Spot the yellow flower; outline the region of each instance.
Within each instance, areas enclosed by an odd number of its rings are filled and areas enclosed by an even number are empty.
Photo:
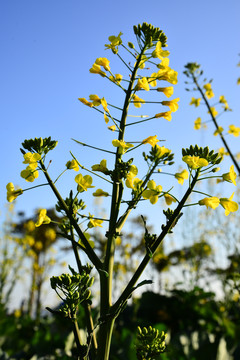
[[[76,160],[73,159],[73,160],[67,162],[66,165],[67,169],[73,169],[75,171],[79,171],[79,166]]]
[[[214,118],[215,117],[218,115],[218,111],[214,108],[216,107],[210,107],[211,112]],[[207,112],[210,114],[210,111]]]
[[[108,124],[109,120],[109,119],[105,112],[104,113],[104,119],[106,124]]]
[[[133,189],[133,191],[137,191],[140,190],[141,187],[143,182],[142,180],[136,177],[132,177],[129,175],[128,174],[125,182],[125,183],[127,187]]]
[[[107,107],[107,102],[104,97],[101,99],[101,103],[102,105],[104,110],[109,113],[109,111]]]
[[[221,126],[220,126],[216,129],[218,130],[215,130],[213,135],[216,136],[219,134],[221,134],[224,130],[225,129]]]
[[[179,173],[175,173],[175,177],[178,181],[179,184],[183,185],[185,179],[186,180],[187,180],[189,176],[189,174],[187,170],[185,169]]]
[[[109,36],[109,38],[108,38],[110,42],[110,44],[105,44],[106,49],[111,49],[115,55],[118,51],[118,46],[122,44],[121,35],[122,35],[121,31],[118,36]]]
[[[169,87],[162,88],[160,87],[156,89],[158,92],[163,92],[166,97],[168,98],[172,96],[174,91],[174,88],[171,86]]]
[[[149,85],[146,77],[144,77],[140,79],[139,77],[137,84],[135,88],[136,91],[139,90],[143,89],[147,91],[149,91]]]
[[[141,108],[142,104],[146,103],[145,102],[145,100],[141,99],[141,98],[134,94],[133,97],[133,103],[136,108]]]
[[[89,175],[87,175],[83,176],[82,174],[78,174],[75,178],[76,183],[78,184],[77,189],[80,193],[88,190],[88,188],[92,188],[95,187],[91,185],[92,183],[92,177]]]
[[[26,159],[22,162],[25,164],[34,164],[41,159],[41,155],[37,153],[33,153],[29,152],[25,154],[24,155],[24,159]]]
[[[169,106],[170,110],[173,112],[177,111],[178,107],[179,106],[177,102],[179,101],[179,98],[174,99],[169,101],[162,101],[162,105]]]
[[[208,83],[206,84],[202,87],[206,90],[205,94],[208,99],[212,98],[213,96],[214,98],[214,94],[211,87],[211,83]]]
[[[47,211],[46,209],[42,209],[40,211],[39,210],[38,219],[36,223],[35,224],[36,227],[38,227],[42,225],[43,224],[48,224],[52,221],[51,220],[47,215]]]
[[[222,147],[220,148],[219,148],[218,152],[223,158],[224,155],[228,156],[230,154],[224,149],[226,148]]]
[[[155,181],[153,180],[149,180],[147,186],[148,189],[144,190],[142,194],[143,198],[145,199],[149,199],[152,205],[157,203],[159,194],[162,192],[162,186],[160,185],[156,185]]]
[[[228,105],[227,101],[223,95],[219,97],[219,102],[224,104],[225,106],[224,105],[224,110],[228,110],[229,109],[229,105]]]
[[[166,111],[168,112],[163,112],[159,113],[154,116],[155,118],[159,118],[162,117],[169,121],[171,121],[172,117],[171,115],[171,111]]]
[[[195,130],[199,130],[201,127],[201,118],[199,117],[195,120],[194,124],[194,128]]]
[[[182,158],[182,159],[191,169],[195,170],[197,169],[208,165],[208,161],[205,159],[198,156],[193,156],[187,155]]]
[[[99,106],[101,104],[101,100],[98,95],[94,94],[90,94],[92,95],[89,95],[89,99],[92,100],[92,105],[95,106]]]
[[[23,193],[23,190],[19,188],[20,189],[15,189],[13,183],[11,182],[6,185],[7,193],[7,200],[8,202],[12,202],[14,200],[20,195]]]
[[[115,147],[118,147],[119,148],[119,152],[120,154],[124,154],[128,149],[134,146],[135,145],[133,145],[129,143],[125,143],[124,141],[115,139],[112,141],[112,145]]]
[[[157,58],[162,59],[164,57],[165,57],[169,56],[170,52],[166,50],[162,50],[162,45],[160,41],[158,41],[156,45],[156,47],[154,51],[152,52],[152,56],[153,58]]]
[[[220,202],[221,206],[225,209],[225,215],[228,216],[230,212],[234,212],[238,210],[238,203],[237,203],[233,201],[232,200],[234,193],[233,193],[229,199],[227,198],[220,198]]]
[[[93,196],[98,197],[104,196],[107,197],[109,196],[109,193],[106,192],[101,189],[97,189],[93,194]]]
[[[98,227],[102,227],[103,220],[98,219],[94,219],[93,216],[95,215],[91,215],[89,212],[89,221],[87,227],[88,225],[88,228]]]
[[[97,171],[101,172],[105,174],[108,174],[109,172],[108,168],[107,167],[107,162],[104,158],[100,163],[100,164],[93,165],[91,168],[92,168],[92,171]]]
[[[205,198],[199,201],[199,205],[203,206],[204,204],[208,209],[209,207],[213,209],[217,208],[220,203],[220,202],[219,198],[215,197],[205,197]]]
[[[163,195],[165,196],[164,197],[167,205],[171,205],[173,203],[171,202],[176,202],[176,199],[171,196],[171,195],[167,193]]]
[[[235,180],[237,177],[237,175],[234,170],[234,165],[231,165],[229,172],[222,175],[222,176],[225,181],[232,182],[236,187],[236,180]]]
[[[164,80],[174,85],[177,84],[178,81],[177,78],[178,73],[172,69],[168,67],[169,68],[160,69],[157,74],[158,74],[158,80]]]
[[[57,236],[56,232],[53,228],[49,228],[45,230],[45,237],[46,237],[48,241],[53,242],[55,241]]]
[[[229,125],[229,128],[228,133],[234,135],[232,136],[238,137],[240,133],[240,127],[236,127],[235,125]]]
[[[160,159],[162,157],[166,154],[170,154],[171,152],[171,150],[167,148],[164,147],[166,146],[160,146],[156,144],[157,150],[156,156]]]
[[[195,105],[195,107],[198,107],[200,104],[201,98],[196,98],[192,97],[191,102],[190,101],[189,105]]]
[[[106,71],[110,71],[110,67],[109,65],[110,61],[106,58],[100,58],[102,57],[98,58],[95,60],[95,64],[96,64],[103,67]]]
[[[148,80],[149,84],[153,87],[156,87],[157,85],[158,74],[156,73],[152,73],[150,78],[148,78]]]
[[[157,139],[157,135],[154,136],[150,136],[143,140],[142,143],[143,144],[147,144],[147,143],[151,145],[153,147],[160,141]]]
[[[107,76],[106,75],[106,73],[102,71],[100,65],[97,65],[95,62],[90,69],[90,71],[89,69],[90,73],[98,74],[102,76],[103,77]]]
[[[115,74],[115,76],[109,76],[109,79],[115,83],[120,84],[121,81],[123,77],[121,74]]]
[[[114,131],[116,130],[116,126],[114,125],[108,127],[109,130]]]
[[[79,98],[77,99],[85,105],[90,106],[88,107],[93,107],[93,103],[91,102],[90,102],[84,98]]]
[[[38,179],[39,174],[37,170],[35,170],[35,166],[37,166],[37,163],[33,163],[28,166],[27,167],[25,170],[21,171],[20,176],[21,174],[21,177],[25,179],[28,182],[33,182],[37,177]]]

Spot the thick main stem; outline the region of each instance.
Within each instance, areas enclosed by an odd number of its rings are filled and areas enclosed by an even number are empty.
[[[111,208],[110,214],[109,229],[107,236],[107,247],[104,265],[104,272],[100,273],[100,284],[101,288],[100,305],[100,322],[98,340],[99,347],[98,351],[97,360],[108,360],[109,356],[112,333],[115,320],[115,316],[109,316],[109,312],[111,307],[112,297],[113,265],[114,267],[115,240],[117,235],[116,232],[116,227],[122,196],[123,187],[122,180],[117,178],[118,174],[116,172],[116,179],[113,179],[114,183],[113,184]],[[135,64],[126,94],[120,124],[120,129],[118,139],[120,141],[124,141],[124,135],[129,107],[133,88],[137,72],[142,56],[145,52],[145,48],[143,48]],[[115,166],[115,170],[117,169],[122,157],[121,153],[118,148],[116,153]]]

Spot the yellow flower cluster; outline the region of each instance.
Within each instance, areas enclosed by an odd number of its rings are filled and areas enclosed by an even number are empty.
[[[227,216],[231,213],[229,212],[234,212],[238,210],[238,204],[232,200],[234,193],[233,193],[230,198],[223,198],[211,197],[207,197],[199,201],[199,205],[204,205],[208,208],[216,209],[217,208],[219,204],[225,209],[225,215]]]
[[[37,170],[38,164],[37,162],[41,159],[41,155],[37,153],[33,153],[29,152],[25,154],[24,155],[24,159],[23,163],[25,164],[29,164],[25,170],[21,171],[21,177],[25,179],[28,182],[33,182],[37,177],[38,179],[39,174]]]
[[[202,87],[206,90],[205,94],[208,99],[212,98],[213,96],[214,98],[214,94],[211,86],[211,83],[208,83],[206,84]]]

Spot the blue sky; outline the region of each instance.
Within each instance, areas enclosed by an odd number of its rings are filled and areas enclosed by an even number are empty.
[[[221,145],[218,139],[212,137],[213,128],[204,133],[193,131],[193,121],[206,110],[202,108],[194,109],[188,105],[192,94],[185,92],[185,78],[182,73],[187,62],[195,61],[202,64],[206,77],[215,79],[212,85],[217,98],[223,93],[234,111],[223,116],[223,123],[239,125],[239,87],[235,83],[240,71],[236,66],[239,61],[239,22],[240,4],[238,0],[222,1],[204,1],[199,2],[187,1],[131,1],[123,0],[117,4],[113,1],[92,2],[53,0],[49,1],[43,0],[5,0],[0,3],[0,33],[1,55],[0,108],[1,130],[0,135],[2,158],[2,174],[0,180],[0,209],[4,209],[6,198],[5,186],[10,181],[24,188],[28,185],[19,175],[24,166],[19,148],[24,139],[50,136],[60,142],[57,148],[48,158],[52,160],[51,169],[54,177],[63,170],[66,161],[70,159],[70,149],[84,165],[97,163],[101,159],[102,155],[81,147],[72,142],[71,138],[102,147],[114,138],[113,134],[106,130],[99,114],[82,105],[77,99],[95,93],[105,97],[113,103],[119,100],[106,81],[100,77],[89,73],[89,69],[97,57],[107,56],[113,65],[115,73],[119,72],[117,63],[111,53],[104,50],[109,35],[117,35],[121,30],[124,41],[134,41],[132,26],[145,21],[163,29],[167,36],[171,67],[179,73],[178,84],[175,88],[174,97],[180,97],[179,110],[173,114],[173,119],[170,123],[163,119],[157,123],[152,122],[143,128],[143,133],[138,130],[131,133],[131,140],[136,134],[136,140],[142,140],[143,137],[157,134],[159,138],[167,140],[166,145],[178,154],[176,158],[180,160],[181,148],[196,143],[218,149]],[[16,209],[26,211],[29,216],[36,207],[52,207],[55,199],[47,189],[40,189],[27,192],[17,200]],[[71,172],[58,184],[63,192],[69,187],[74,186],[75,173]],[[230,143],[234,149],[238,149],[239,139],[231,138]]]

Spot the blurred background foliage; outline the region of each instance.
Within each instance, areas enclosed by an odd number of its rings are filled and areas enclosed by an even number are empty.
[[[230,360],[240,359],[240,277],[239,273],[240,261],[239,243],[240,235],[238,211],[227,217],[223,216],[221,212],[202,209],[195,212],[194,208],[187,208],[176,229],[154,255],[150,267],[145,271],[144,279],[153,280],[153,285],[143,287],[141,292],[134,293],[127,306],[117,319],[111,351],[111,359],[116,360],[126,359],[136,360],[135,342],[138,326],[152,326],[167,333],[167,351],[158,358],[165,360],[199,360],[203,359]],[[31,218],[26,218],[24,213],[15,214],[12,204],[8,210],[1,237],[0,270],[0,359],[74,359],[75,348],[71,325],[59,316],[47,312],[44,306],[53,304],[46,303],[44,286],[50,292],[49,276],[52,271],[62,272],[64,264],[62,260],[67,258],[68,245],[58,235],[56,223],[60,220],[53,209],[47,211],[53,222],[39,227],[35,227],[38,212]],[[116,295],[127,283],[141,256],[145,251],[144,240],[145,224],[142,217],[132,219],[130,226],[117,242],[115,287]],[[91,236],[95,243],[95,248],[101,256],[105,245],[104,236],[96,230]],[[94,319],[96,324],[98,316],[97,299],[98,293],[93,287],[92,303]],[[79,324],[82,333],[85,332],[84,310],[80,307],[78,312]],[[154,228],[147,225],[147,229],[151,234]],[[11,303],[20,304],[15,309]]]

